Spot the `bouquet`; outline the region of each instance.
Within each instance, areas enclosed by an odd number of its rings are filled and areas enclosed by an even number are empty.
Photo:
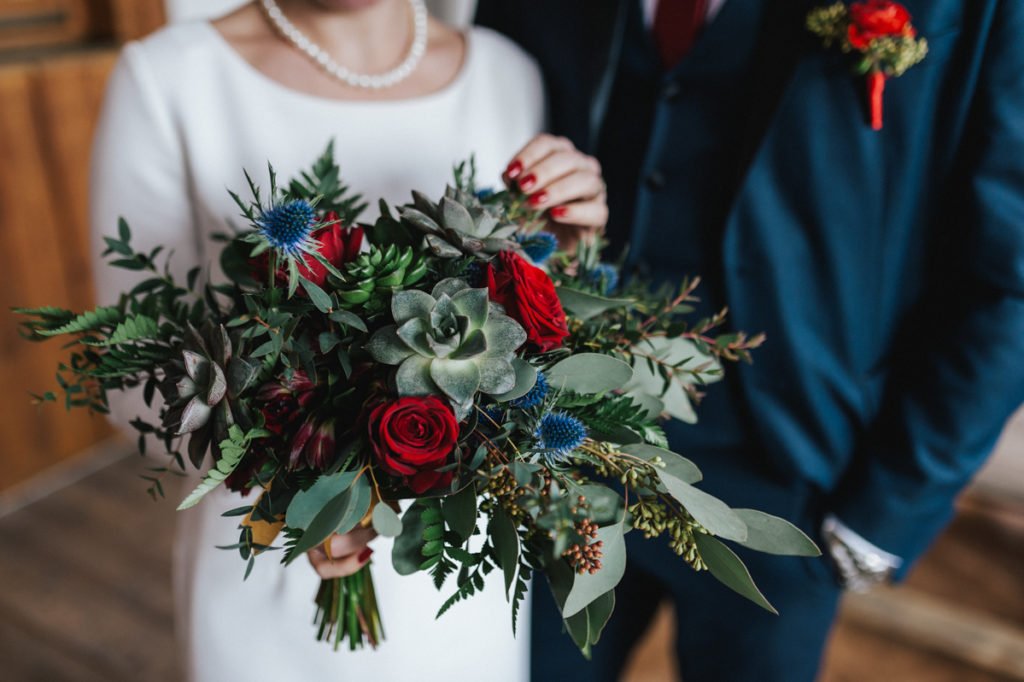
[[[684,564],[710,574],[765,608],[773,610],[725,539],[762,552],[817,555],[815,544],[787,521],[755,511],[734,509],[696,487],[702,475],[693,463],[671,451],[658,421],[667,416],[691,421],[703,387],[721,378],[723,361],[746,360],[762,338],[720,333],[725,315],[689,322],[696,281],[657,290],[636,279],[621,281],[616,267],[600,261],[598,245],[583,243],[573,254],[562,252],[543,220],[516,191],[478,191],[472,161],[456,166],[454,184],[438,202],[414,191],[412,203],[394,210],[381,201],[380,216],[371,226],[356,223],[365,203],[342,182],[330,147],[308,172],[280,187],[271,167],[265,196],[248,174],[250,198],[234,195],[246,224],[218,236],[223,281],[203,283],[199,266],[178,282],[159,261],[161,250],[136,252],[125,221],[107,243],[112,266],[140,272],[140,281],[114,305],[77,313],[57,308],[21,309],[27,338],[67,337],[71,353],[56,375],[66,405],[108,413],[110,392],[138,390],[160,419],[135,418],[140,452],[157,441],[170,458],[149,477],[154,498],[163,494],[162,475],[194,466],[206,472],[178,509],[188,509],[220,485],[242,493],[257,490],[252,502],[224,513],[241,517],[238,549],[250,572],[256,557],[277,550],[288,564],[331,538],[362,526],[395,538],[391,561],[400,575],[429,571],[438,589],[455,582],[441,612],[478,592],[491,572],[504,584],[513,624],[532,577],[543,575],[554,594],[570,636],[587,655],[613,611],[616,585],[625,572],[627,532],[665,538]],[[352,647],[376,646],[384,637],[369,562],[353,576],[324,581],[315,597],[317,638]],[[52,391],[35,398],[58,400]]]

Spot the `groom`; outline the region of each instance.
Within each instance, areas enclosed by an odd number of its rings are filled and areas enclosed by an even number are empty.
[[[670,424],[672,448],[693,459],[705,472],[707,488],[734,506],[764,509],[791,519],[816,537],[829,558],[809,560],[742,554],[755,579],[782,615],[775,617],[732,594],[707,575],[694,574],[660,543],[634,542],[614,615],[589,664],[576,653],[545,590],[535,591],[533,666],[534,680],[615,680],[661,600],[673,599],[679,624],[676,643],[681,675],[688,682],[813,680],[842,585],[861,586],[904,574],[951,517],[953,499],[989,454],[1006,418],[1024,399],[1024,40],[1024,3],[1007,0],[904,0],[918,35],[929,40],[929,54],[901,77],[889,79],[878,110],[882,130],[872,129],[864,76],[853,73],[854,56],[828,47],[804,27],[815,2],[796,0],[480,0],[478,21],[506,33],[537,57],[547,79],[552,129],[598,157],[605,169],[611,214],[609,237],[615,246],[629,245],[629,266],[659,280],[701,273],[705,312],[728,304],[733,327],[768,335],[752,366],[735,369],[726,384],[711,387],[698,425]],[[904,30],[903,5],[871,0],[854,7],[876,30]]]

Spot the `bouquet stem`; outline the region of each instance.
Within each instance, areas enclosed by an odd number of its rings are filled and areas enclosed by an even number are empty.
[[[343,640],[348,638],[350,650],[362,649],[367,643],[375,649],[384,637],[370,565],[368,562],[357,572],[351,576],[322,580],[315,600],[317,608],[314,624],[318,625],[317,640],[333,642],[334,649],[338,650]]]

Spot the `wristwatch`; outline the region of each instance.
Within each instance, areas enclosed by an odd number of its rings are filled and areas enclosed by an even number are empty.
[[[902,563],[902,559],[877,547],[846,526],[834,516],[830,515],[824,519],[822,526],[822,537],[839,574],[841,584],[844,589],[856,592],[864,592],[879,584],[888,582]]]

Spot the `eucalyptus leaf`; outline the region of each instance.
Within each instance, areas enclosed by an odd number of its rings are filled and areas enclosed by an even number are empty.
[[[739,544],[761,552],[779,555],[816,557],[821,555],[821,551],[811,539],[800,529],[784,519],[754,509],[734,509],[735,513],[743,520],[748,529],[747,539]]]
[[[296,493],[286,511],[286,522],[289,527],[305,530],[321,510],[333,499],[348,489],[359,473],[351,470],[328,476],[320,476],[309,489]]]
[[[595,353],[584,353],[574,355],[557,363],[545,373],[551,387],[556,390],[569,390],[582,394],[596,394],[619,389],[629,382],[634,372],[628,363],[607,355]]]
[[[622,389],[640,403],[654,408],[659,402],[665,413],[674,418],[689,423],[696,423],[697,416],[685,387],[694,384],[709,384],[720,380],[722,376],[720,363],[713,357],[699,350],[693,341],[684,338],[659,336],[641,340],[634,348],[633,368],[634,373],[631,381]],[[657,371],[658,367],[667,372],[671,380],[666,384],[661,372]]]
[[[739,542],[744,542],[747,538],[747,527],[741,518],[722,501],[696,488],[664,470],[658,470],[659,478],[668,491],[694,518],[702,526],[714,535]]]
[[[580,492],[586,499],[590,509],[590,515],[593,521],[599,524],[617,523],[622,520],[624,513],[624,502],[622,496],[607,486],[596,484],[589,484],[581,487]]]
[[[309,524],[288,556],[288,564],[299,556],[321,544],[334,533],[344,534],[355,527],[368,511],[371,499],[371,489],[366,476],[361,476],[346,490],[330,500]]]
[[[614,610],[616,601],[614,589],[594,600],[589,606],[585,609],[588,615],[588,644],[592,646],[598,643],[604,628],[607,624]]]
[[[530,363],[520,358],[514,358],[511,362],[515,373],[515,386],[509,392],[493,396],[499,402],[508,402],[525,396],[536,384],[538,372]]]
[[[606,311],[627,306],[635,302],[630,299],[616,299],[603,297],[573,289],[565,286],[559,286],[556,291],[563,307],[575,317],[581,320],[587,320]]]
[[[387,503],[380,501],[375,506],[373,510],[371,519],[374,530],[380,535],[386,537],[397,537],[402,534],[403,526],[402,521],[396,512]]]
[[[577,574],[562,610],[563,618],[567,618],[577,613],[602,596],[616,587],[623,577],[626,566],[626,549],[624,537],[624,523],[620,522],[614,525],[601,528],[597,531],[596,540],[602,542],[602,551],[601,568],[594,573]]]
[[[692,485],[702,480],[702,474],[696,465],[689,460],[671,451],[646,444],[629,445],[619,448],[621,452],[649,461],[659,456],[666,466],[660,469],[684,482]]]
[[[755,584],[747,568],[735,553],[720,541],[708,535],[697,533],[694,537],[700,557],[708,567],[713,576],[729,588],[770,612],[778,616],[778,611],[771,605]]]

